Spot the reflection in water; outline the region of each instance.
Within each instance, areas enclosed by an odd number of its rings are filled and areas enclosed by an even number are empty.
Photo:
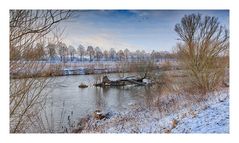
[[[144,99],[146,107],[150,109],[151,106],[150,105],[152,104],[153,100],[153,94],[151,93],[150,86],[145,86],[144,88],[145,92],[144,96],[145,94],[144,98],[145,96],[145,101]]]
[[[55,81],[57,83],[50,95],[48,103],[53,103],[54,110],[53,114],[55,120],[61,120],[62,104],[64,102],[64,109],[66,117],[65,118],[65,122],[67,122],[67,116],[71,116],[71,120],[77,120],[80,118],[92,113],[97,109],[105,111],[113,110],[114,111],[122,111],[127,109],[130,104],[144,103],[149,106],[152,101],[151,91],[150,87],[139,86],[123,87],[104,87],[106,88],[96,87],[92,86],[95,80],[93,75],[80,75],[76,76],[57,77]],[[87,88],[78,88],[79,83],[85,83],[90,86]],[[117,78],[117,74],[110,74],[109,77],[112,78]],[[46,110],[50,111],[50,104],[46,108]],[[71,115],[74,113],[73,118]],[[54,122],[60,122],[56,121]]]
[[[94,92],[95,100],[96,109],[103,110],[106,105],[105,100],[104,94],[105,95],[104,93],[103,95],[102,88],[97,87],[93,88],[95,89],[95,94]]]

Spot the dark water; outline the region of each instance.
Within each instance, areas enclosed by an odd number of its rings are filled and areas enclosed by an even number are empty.
[[[147,103],[147,97],[151,96],[149,87],[140,86],[114,87],[100,88],[102,87],[94,87],[93,85],[97,79],[101,79],[103,75],[76,75],[78,76],[73,76],[57,77],[54,81],[54,85],[48,88],[53,90],[49,93],[48,100],[49,98],[46,108],[46,112],[48,117],[56,124],[66,124],[69,120],[76,121],[80,118],[92,113],[97,109],[105,111],[122,111],[126,110],[134,104]],[[116,74],[110,74],[107,76],[111,79],[118,79],[120,75]],[[78,85],[82,83],[89,85],[89,88],[79,88]]]

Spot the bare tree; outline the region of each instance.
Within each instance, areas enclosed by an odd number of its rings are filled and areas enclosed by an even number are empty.
[[[120,61],[122,61],[123,60],[125,56],[123,50],[119,50],[117,53],[117,55]]]
[[[92,46],[88,46],[87,49],[87,53],[88,53],[90,57],[90,61],[93,61],[93,57],[95,53],[94,48]]]
[[[40,112],[44,104],[46,97],[47,93],[45,88],[51,80],[44,78],[35,78],[35,75],[42,73],[42,71],[47,69],[46,63],[42,62],[34,62],[40,58],[37,52],[32,52],[37,43],[43,43],[58,23],[69,18],[71,14],[71,11],[61,10],[10,10],[10,33],[9,37],[10,45],[10,100],[9,104],[10,110],[10,133],[22,132],[26,132],[34,126],[37,127],[41,126],[36,121],[40,116]],[[26,62],[25,59],[19,58],[24,55],[30,56],[28,51],[31,51],[31,61]],[[32,78],[26,78],[22,77],[23,74]],[[20,79],[14,79],[16,78],[22,78]]]
[[[56,51],[56,44],[52,43],[48,43],[48,45],[46,46],[47,52],[50,60],[51,62],[53,58],[54,59],[57,54]]]
[[[72,46],[70,45],[68,48],[68,49],[70,56],[70,60],[73,61],[76,53],[76,49]]]
[[[58,54],[60,55],[61,62],[65,63],[66,61],[67,63],[68,51],[66,44],[61,42],[58,42],[57,45],[58,50]]]
[[[141,60],[145,60],[146,53],[145,50],[143,50],[140,52],[141,58]]]
[[[127,48],[124,50],[125,59],[128,61],[129,56],[130,52]]]
[[[107,61],[109,57],[109,52],[106,50],[104,50],[103,55],[105,60]]]
[[[45,50],[44,43],[37,43],[34,49],[34,50],[37,54],[35,55],[38,56],[34,58],[41,60],[45,60],[44,59],[46,55],[46,51]]]
[[[135,54],[137,58],[138,61],[142,60],[141,59],[141,54],[140,50],[136,50]]]
[[[111,48],[109,52],[109,56],[112,61],[114,60],[116,53],[115,49],[113,48]]]
[[[154,62],[155,62],[156,56],[156,52],[157,51],[153,50],[150,55],[152,57],[153,61]]]
[[[179,37],[182,42],[178,44],[178,56],[181,64],[186,70],[189,77],[187,80],[189,81],[191,89],[197,89],[204,93],[210,90],[214,90],[221,82],[223,78],[225,69],[228,65],[228,60],[222,60],[228,57],[229,43],[229,37],[228,30],[221,26],[217,18],[208,16],[203,17],[199,14],[192,14],[190,15],[185,15],[182,19],[180,24],[176,24],[175,29]]]
[[[80,56],[81,61],[83,61],[83,57],[85,54],[85,47],[84,46],[80,44],[77,49],[77,52]]]
[[[95,48],[95,54],[97,62],[98,61],[102,58],[103,54],[100,48],[98,47]]]

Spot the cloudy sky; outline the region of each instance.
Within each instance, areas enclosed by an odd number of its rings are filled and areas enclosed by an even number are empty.
[[[81,44],[86,47],[90,45],[94,46],[98,46],[102,49],[108,49],[113,48],[117,50],[127,48],[131,51],[141,50],[145,50],[147,52],[151,52],[152,50],[163,51],[171,51],[175,47],[177,40],[177,35],[174,30],[175,24],[179,23],[181,19],[185,14],[198,13],[202,14],[202,16],[208,15],[217,17],[223,26],[229,27],[229,11],[225,10],[213,10],[194,11],[188,10],[186,11],[180,10],[117,10],[82,10],[77,12],[77,16],[73,19],[69,21],[62,24],[61,28],[65,28],[64,41],[67,45],[71,45],[77,48]]]

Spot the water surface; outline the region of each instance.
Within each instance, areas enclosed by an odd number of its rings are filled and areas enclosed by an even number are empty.
[[[126,110],[132,105],[142,103],[146,103],[147,99],[150,95],[150,87],[138,86],[114,87],[105,87],[107,88],[95,87],[93,85],[97,79],[101,79],[103,75],[77,75],[75,76],[68,76],[56,77],[53,85],[49,86],[48,88],[53,90],[49,93],[48,100],[49,98],[46,108],[47,116],[53,118],[55,124],[65,124],[69,121],[69,117],[72,122],[77,120],[82,117],[86,116],[87,114],[91,114],[97,109],[105,111],[118,111],[118,112]],[[120,78],[118,74],[109,74],[108,77],[113,80]],[[89,88],[79,88],[78,85],[82,83],[89,85]],[[127,75],[132,75],[131,73]]]

